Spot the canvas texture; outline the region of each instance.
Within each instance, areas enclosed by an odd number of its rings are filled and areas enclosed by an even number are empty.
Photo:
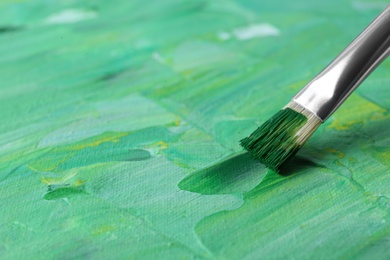
[[[390,252],[390,60],[385,61],[319,129],[289,164],[288,173],[281,176],[255,161],[244,152],[238,143],[278,111],[362,31],[388,3],[381,0],[362,0],[296,1],[216,0],[93,1],[1,0],[0,8],[0,258],[8,259],[389,259]]]

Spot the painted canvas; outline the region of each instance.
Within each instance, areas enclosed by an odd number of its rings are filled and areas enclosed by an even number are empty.
[[[388,3],[383,0],[364,0],[294,1],[216,0],[93,1],[1,0],[0,8],[0,259],[389,259],[390,253],[390,61],[385,61],[329,120],[323,124],[291,163],[285,176],[278,175],[246,155],[238,142],[284,106],[296,92],[327,65]]]

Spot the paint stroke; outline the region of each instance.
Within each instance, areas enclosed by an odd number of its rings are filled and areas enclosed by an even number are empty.
[[[0,11],[0,79],[0,235],[0,256],[5,259],[61,259],[65,258],[130,259],[340,259],[390,259],[390,134],[390,101],[388,94],[390,63],[386,60],[326,123],[320,128],[290,163],[285,176],[279,176],[245,155],[238,142],[281,109],[300,88],[324,67],[346,42],[379,12],[380,3],[354,4],[349,1],[330,0],[325,3],[305,0],[299,3],[283,0],[279,1],[213,0],[188,1],[170,0],[147,2],[138,0],[109,2],[103,0],[89,1],[2,1]]]
[[[280,32],[277,28],[270,24],[265,23],[263,24],[255,24],[244,27],[238,28],[233,30],[232,34],[239,40],[247,40],[260,37],[275,36],[281,35],[280,34]]]
[[[45,19],[45,23],[48,24],[67,24],[76,23],[81,21],[88,20],[95,18],[97,15],[97,13],[93,11],[89,10],[65,9],[67,10],[62,10],[62,11],[51,15]]]
[[[179,184],[179,189],[195,192],[202,194],[242,194],[251,190],[259,184],[265,174],[266,170],[263,165],[260,164],[256,161],[247,153],[237,155],[224,159],[223,161],[212,166],[194,173],[182,180]]]
[[[230,39],[231,37],[235,37],[237,39],[242,41],[249,40],[255,38],[265,37],[278,36],[280,35],[280,31],[274,26],[270,24],[266,23],[263,23],[259,24],[252,24],[245,27],[241,27],[234,29],[230,32],[222,31],[217,34],[218,38],[224,41]]]

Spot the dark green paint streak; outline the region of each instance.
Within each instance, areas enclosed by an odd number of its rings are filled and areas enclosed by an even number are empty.
[[[20,26],[0,26],[0,34],[7,33],[15,32],[20,31],[24,29],[24,27]]]
[[[148,151],[141,149],[131,149],[130,151],[129,149],[129,154],[127,158],[128,161],[140,161],[147,160],[153,157],[151,155]]]
[[[215,164],[208,168],[198,171],[183,179],[178,185],[180,189],[195,192],[202,194],[239,194],[247,192],[253,189],[262,179],[266,171],[263,167],[248,154],[244,153],[245,154],[239,154]]]
[[[46,200],[56,200],[60,199],[67,198],[77,195],[87,194],[87,193],[84,188],[84,187],[80,186],[82,187],[67,187],[51,188],[49,189],[51,190],[42,197]]]

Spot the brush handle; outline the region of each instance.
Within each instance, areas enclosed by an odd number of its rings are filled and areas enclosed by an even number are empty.
[[[325,121],[345,100],[362,82],[390,53],[390,5],[345,49],[345,50],[316,77],[297,94],[292,100],[317,115],[321,121]]]

